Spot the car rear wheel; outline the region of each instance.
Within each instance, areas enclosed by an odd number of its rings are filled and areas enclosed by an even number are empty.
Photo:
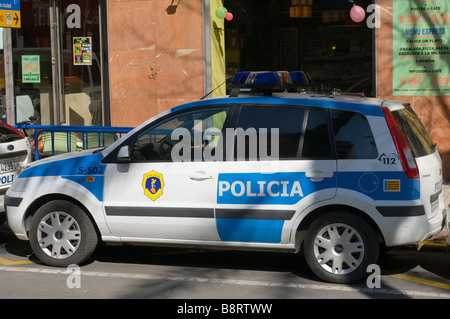
[[[82,208],[75,204],[65,200],[54,200],[45,204],[38,209],[32,219],[29,234],[30,244],[36,256],[44,263],[51,266],[65,267],[72,264],[80,264],[90,257],[96,247],[98,241],[98,237],[93,224],[88,216]]]
[[[304,242],[304,252],[306,261],[313,272],[320,278],[328,282],[337,283],[353,283],[361,280],[367,276],[367,267],[371,264],[376,263],[379,253],[379,242],[376,234],[371,225],[363,218],[353,213],[336,211],[324,214],[312,222],[308,229]]]

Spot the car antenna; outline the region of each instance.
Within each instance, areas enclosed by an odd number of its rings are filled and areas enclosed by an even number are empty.
[[[200,100],[202,100],[211,94],[220,87],[227,82],[226,81],[226,80],[223,82],[215,88],[201,98]]]

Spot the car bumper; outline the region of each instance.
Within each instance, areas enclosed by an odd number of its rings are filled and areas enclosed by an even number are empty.
[[[427,226],[428,232],[423,232],[425,233],[419,242],[420,243],[421,243],[440,233],[443,229],[445,225],[445,214],[446,214],[445,210],[442,210],[442,213],[439,213],[431,219],[428,219],[428,223]]]
[[[16,236],[18,238],[22,240],[28,240],[27,232],[25,228],[24,211],[20,207],[24,197],[19,194],[8,194],[9,195],[5,195],[5,201],[6,213],[8,222],[8,226]]]
[[[1,189],[0,192],[0,227],[6,220],[6,215],[4,203],[4,199],[5,195],[1,194]]]
[[[0,190],[0,213],[4,213],[5,212],[5,208],[4,201],[6,190]]]
[[[436,235],[441,232],[444,226],[445,210],[444,210],[429,219],[426,215],[405,217],[393,217],[385,218],[389,220],[381,229],[384,237],[386,246],[390,247],[414,244],[418,245],[422,242]]]
[[[446,210],[446,217],[445,222],[446,226],[447,236],[446,241],[449,246],[450,244],[450,203]]]

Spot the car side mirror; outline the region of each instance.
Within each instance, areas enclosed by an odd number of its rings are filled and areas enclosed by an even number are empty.
[[[117,159],[119,163],[129,163],[131,160],[129,150],[129,146],[127,145],[120,147],[117,157]]]

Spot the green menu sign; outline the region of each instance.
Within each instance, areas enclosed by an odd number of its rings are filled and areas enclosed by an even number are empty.
[[[444,0],[395,0],[393,6],[393,95],[399,96],[420,95],[450,95],[450,0]]]
[[[40,83],[40,56],[38,55],[22,55],[22,82],[25,83]]]

